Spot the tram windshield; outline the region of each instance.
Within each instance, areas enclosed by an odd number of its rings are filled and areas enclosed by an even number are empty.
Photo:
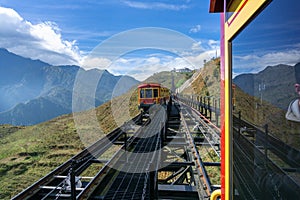
[[[152,98],[152,89],[145,89],[145,94],[146,94],[145,98]]]
[[[292,0],[277,0],[271,2],[260,15],[253,20],[232,42],[232,82],[234,86],[234,93],[232,92],[234,103],[232,119],[233,123],[232,133],[233,137],[233,191],[234,199],[297,199],[300,195],[300,36],[300,2]]]

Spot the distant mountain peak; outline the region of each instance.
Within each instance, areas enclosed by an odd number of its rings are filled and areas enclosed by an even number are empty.
[[[6,65],[8,62],[9,61],[13,61],[18,63],[19,64],[21,63],[19,62],[24,62],[24,64],[27,64],[27,62],[33,62],[36,64],[33,66],[49,66],[51,65],[47,63],[40,60],[34,60],[30,58],[26,58],[22,56],[16,55],[18,54],[13,53],[6,49],[2,48],[0,48],[0,59],[1,57],[0,64],[0,68],[4,62]]]
[[[293,66],[284,64],[279,64],[272,66],[268,66],[263,70],[257,73],[253,74],[241,74],[235,77],[233,81],[239,88],[249,95],[258,97],[261,95],[260,86],[262,84],[264,84],[264,96],[265,100],[274,105],[280,108],[285,109],[287,105],[288,105],[290,101],[295,95],[293,84],[299,81],[300,83],[300,63]],[[282,97],[278,101],[278,96]]]
[[[96,86],[96,94],[85,94],[94,96],[95,100],[95,105],[98,106],[114,97],[123,94],[139,82],[130,76],[115,76],[107,70],[94,69],[86,70],[78,66],[74,65],[53,66],[38,60],[34,60],[20,56],[10,52],[0,47],[0,123],[24,125],[33,124],[48,120],[53,117],[72,112],[72,96],[75,80],[77,78],[78,72],[82,73],[85,83],[89,86],[92,80],[96,80],[100,79]],[[122,77],[121,87],[115,88]],[[84,91],[79,92],[84,93]]]

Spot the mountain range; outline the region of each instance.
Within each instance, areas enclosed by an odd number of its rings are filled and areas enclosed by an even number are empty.
[[[179,90],[182,94],[189,95],[195,95],[204,97],[205,96],[210,96],[214,98],[219,98],[220,96],[220,58],[214,58],[216,59],[212,59],[204,64],[201,68],[194,73],[193,76],[180,87]]]
[[[281,64],[273,66],[268,66],[263,70],[257,73],[252,73],[242,74],[235,77],[233,81],[236,85],[246,93],[252,96],[260,98],[267,101],[273,105],[278,107],[282,109],[286,109],[292,99],[296,98],[296,94],[295,92],[294,85],[300,77],[300,63],[293,66]]]
[[[4,49],[0,49],[0,124],[25,125],[30,125],[39,123],[45,121],[63,114],[72,113],[72,99],[75,81],[79,72],[87,80],[98,78],[99,80],[96,84],[95,94],[90,94],[80,90],[83,96],[89,96],[89,98],[94,98],[94,104],[89,107],[85,107],[85,109],[93,108],[94,106],[98,106],[112,98],[112,96],[118,96],[126,92],[139,82],[133,78],[128,76],[114,76],[106,70],[93,69],[91,70],[86,70],[78,66],[53,66],[39,60],[34,60],[16,55]]]

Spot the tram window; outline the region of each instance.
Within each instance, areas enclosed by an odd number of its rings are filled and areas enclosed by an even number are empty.
[[[146,96],[144,97],[147,98],[152,98],[152,89],[145,89]]]
[[[153,95],[154,98],[158,97],[158,89],[153,89],[153,94],[154,96]]]
[[[250,23],[232,42],[232,82],[235,86],[234,93],[235,108],[232,112],[233,156],[232,164],[233,168],[233,187],[234,199],[295,199],[300,197],[300,175],[299,170],[291,170],[300,168],[300,87],[300,11],[300,2],[292,0],[277,0],[270,3],[261,14]]]
[[[140,91],[140,98],[144,98],[145,94],[144,96],[144,90],[142,88]]]

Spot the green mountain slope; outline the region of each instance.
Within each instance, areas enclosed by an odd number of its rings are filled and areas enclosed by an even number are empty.
[[[188,85],[184,88],[182,88],[182,93],[188,95],[192,95],[208,96],[212,96],[218,98],[220,97],[220,58],[218,58],[210,61],[204,64],[204,66],[198,71],[194,74],[193,78]]]
[[[268,66],[263,70],[257,73],[253,74],[241,74],[234,78],[233,82],[237,85],[244,91],[249,94],[253,96],[260,97],[274,105],[280,108],[285,109],[291,100],[295,97],[295,93],[293,84],[297,82],[296,78],[300,76],[299,72],[300,67],[300,63],[293,66],[280,64],[273,66]],[[262,85],[263,87],[262,91],[259,90]]]
[[[95,105],[98,106],[116,96],[122,95],[126,92],[133,86],[139,82],[133,78],[128,76],[115,76],[106,70],[100,70],[96,69],[86,70],[78,66],[52,66],[37,60],[33,60],[16,55],[0,48],[0,124],[27,125],[34,125],[46,121],[63,114],[67,114],[72,112],[72,96],[76,82],[84,79],[89,81],[87,84],[80,82],[80,87],[82,87],[81,96],[84,91],[89,91],[86,96],[95,95]],[[88,90],[94,86],[97,90],[93,93]],[[84,110],[92,108],[92,107],[84,108]]]
[[[34,126],[20,127],[8,125],[1,125],[0,128],[0,191],[0,199],[9,199],[17,194],[35,182],[65,161],[69,159],[88,145],[85,141],[84,145],[78,133],[78,128],[75,123],[72,115],[64,115]],[[93,117],[93,112],[96,111],[96,116],[103,133],[95,133],[95,128],[91,126],[84,127],[85,132],[95,136],[91,139],[90,143],[94,142],[116,127],[130,118],[138,114],[137,103],[137,91],[133,89],[128,93],[114,99],[93,110],[77,113],[79,117],[87,122]],[[129,110],[130,116],[123,115]]]
[[[139,113],[137,106],[137,91],[134,86],[130,91],[123,95],[103,104],[95,109],[82,112],[76,113],[76,117],[80,118],[83,122],[86,122],[84,127],[79,127],[74,121],[73,115],[69,114],[58,117],[46,122],[31,126],[22,126],[0,125],[0,180],[0,199],[10,199],[21,191],[35,182],[65,161],[69,159],[87,146],[102,137],[107,133]],[[147,81],[152,82],[158,82],[171,88],[171,72],[160,72],[150,77]],[[174,73],[174,80],[175,84],[179,84],[191,76],[192,73]],[[95,112],[98,122],[97,126],[99,126],[103,132],[99,133],[89,122],[94,116]],[[78,128],[91,136],[89,141],[82,142],[82,138],[79,134]]]
[[[286,110],[278,107],[271,103],[260,99],[260,98],[252,96],[248,94],[242,90],[236,85],[235,94],[235,108],[234,113],[237,117],[240,110],[242,118],[243,119],[253,124],[255,124],[262,130],[264,130],[264,125],[268,124],[270,134],[281,140],[287,144],[292,146],[297,149],[299,148],[300,144],[300,139],[299,134],[296,130],[300,130],[300,124],[296,122],[287,121],[285,117]]]

